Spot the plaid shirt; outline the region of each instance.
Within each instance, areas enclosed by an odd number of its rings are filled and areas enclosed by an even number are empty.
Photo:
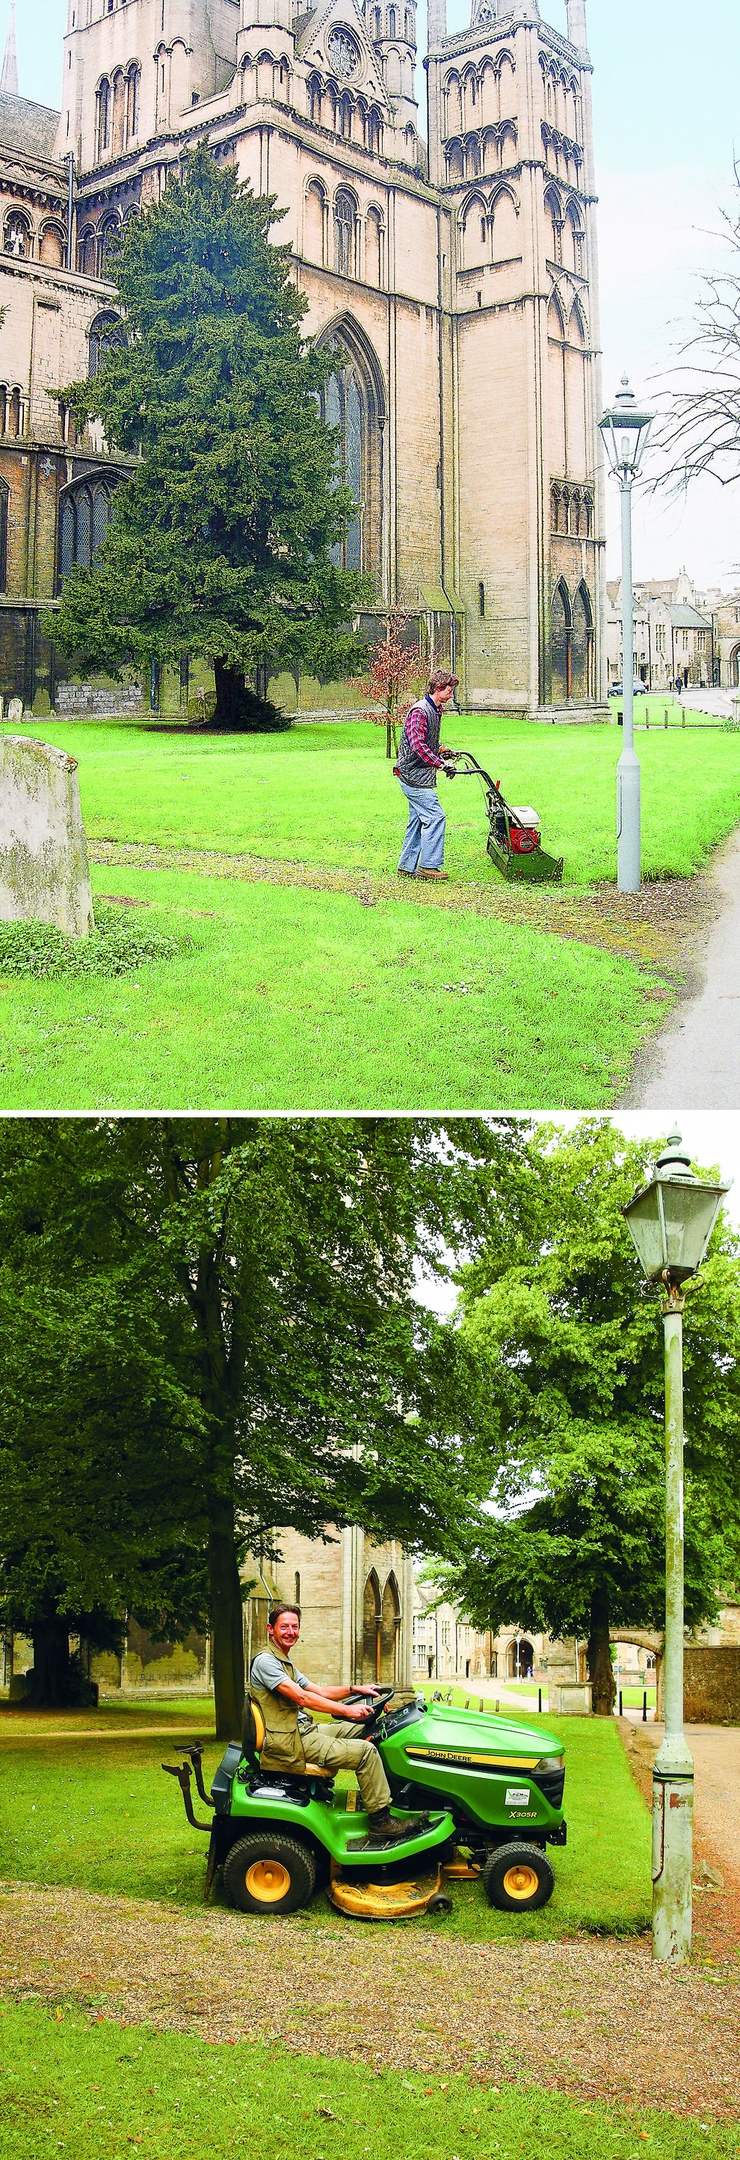
[[[405,730],[410,749],[426,764],[437,769],[441,769],[445,760],[453,753],[440,744],[440,755],[436,755],[428,747],[426,738],[429,715],[424,704],[421,703],[411,708],[405,722]]]

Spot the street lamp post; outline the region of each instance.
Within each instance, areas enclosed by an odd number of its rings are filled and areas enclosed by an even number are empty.
[[[622,557],[622,620],[623,746],[617,769],[618,890],[639,892],[641,880],[640,768],[634,745],[633,655],[634,641],[634,613],[632,575],[632,488],[641,463],[653,416],[637,409],[636,402],[625,375],[613,409],[606,411],[599,424],[609,463],[619,483],[621,495]]]
[[[654,1167],[651,1181],[622,1210],[648,1281],[665,1287],[662,1305],[665,1366],[666,1535],[666,1609],[664,1655],[665,1732],[653,1769],[653,1949],[656,1960],[682,1963],[690,1954],[692,1915],[692,1847],[694,1768],[683,1727],[684,1584],[683,1407],[683,1284],[701,1265],[727,1186],[700,1181],[692,1173],[678,1133],[673,1133]]]

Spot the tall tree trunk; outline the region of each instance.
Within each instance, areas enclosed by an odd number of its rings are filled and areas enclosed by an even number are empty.
[[[216,1727],[216,1737],[226,1740],[236,1740],[240,1738],[245,1687],[242,1595],[236,1552],[232,1509],[225,1505],[212,1510],[208,1541],[208,1556]]]
[[[71,1693],[71,1680],[68,1620],[56,1613],[47,1613],[33,1626],[32,1635],[34,1650],[33,1678],[27,1702],[33,1708],[64,1708],[69,1704]]]
[[[238,727],[244,724],[247,707],[244,672],[228,666],[222,660],[215,660],[214,666],[216,693],[216,710],[214,718],[217,725]]]
[[[612,1716],[616,1695],[616,1687],[611,1656],[608,1597],[602,1585],[596,1585],[592,1591],[590,1609],[590,1629],[587,1649],[588,1667],[592,1690],[592,1708],[595,1715],[607,1717]]]

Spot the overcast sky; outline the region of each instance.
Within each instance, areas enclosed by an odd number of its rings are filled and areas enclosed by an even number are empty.
[[[734,0],[660,0],[587,0],[590,50],[593,62],[597,181],[599,195],[602,329],[605,398],[610,402],[625,369],[640,396],[649,395],[651,378],[667,367],[690,323],[702,267],[729,259],[721,231],[721,205],[730,210],[734,202],[733,153],[740,145],[740,5]],[[740,503],[737,492],[708,483],[678,506],[652,499],[635,503],[635,574],[667,577],[685,565],[699,586],[740,583]],[[52,105],[59,105],[66,0],[20,0],[17,25],[21,94]],[[609,575],[618,574],[618,489],[609,479]],[[565,30],[565,0],[541,0],[542,15],[559,29]],[[469,22],[470,0],[448,0],[450,32]],[[10,0],[0,0],[0,34],[4,42]]]

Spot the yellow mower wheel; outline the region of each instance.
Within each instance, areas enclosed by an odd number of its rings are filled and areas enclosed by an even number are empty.
[[[286,1915],[308,1904],[315,1885],[316,1867],[313,1855],[308,1847],[277,1832],[271,1836],[269,1832],[242,1837],[231,1847],[223,1868],[224,1888],[231,1904],[243,1911],[265,1914]]]
[[[545,1852],[531,1844],[522,1841],[503,1845],[490,1854],[483,1870],[483,1883],[489,1903],[500,1910],[522,1913],[539,1909],[549,1901],[554,1888],[554,1873]]]
[[[503,1878],[503,1887],[507,1894],[518,1902],[530,1900],[539,1886],[537,1872],[528,1866],[518,1863],[508,1869]]]

